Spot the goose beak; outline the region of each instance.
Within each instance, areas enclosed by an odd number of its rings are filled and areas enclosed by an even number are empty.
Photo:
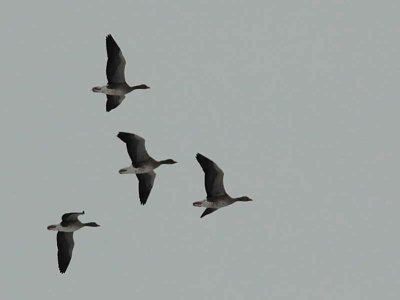
[[[202,202],[195,202],[194,201],[193,206],[197,207],[201,207]]]

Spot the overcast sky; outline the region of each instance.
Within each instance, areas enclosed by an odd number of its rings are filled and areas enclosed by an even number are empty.
[[[400,299],[399,187],[399,103],[400,3],[396,1],[116,1],[5,1],[0,12],[2,105],[0,109],[1,157],[1,218],[0,299],[6,299],[179,299]],[[116,136],[119,130],[133,132],[145,137],[148,151],[155,159],[174,158],[179,164],[159,167],[154,188],[145,207],[139,204],[136,176],[118,174],[130,161],[124,145]],[[106,84],[105,68],[106,64],[105,36],[113,34],[127,61],[126,78],[130,84],[148,84],[152,89],[132,92],[118,108],[108,114],[105,110],[105,95],[92,93],[91,87]],[[192,207],[192,202],[204,199],[203,172],[195,159],[197,151],[215,161],[225,171],[225,188],[231,196],[251,196],[253,202],[235,204],[200,219],[203,209]],[[74,234],[75,248],[70,266],[64,276],[58,272],[56,234],[46,230],[46,225],[59,223],[62,213],[85,210],[82,221],[100,223],[100,228],[85,228]]]

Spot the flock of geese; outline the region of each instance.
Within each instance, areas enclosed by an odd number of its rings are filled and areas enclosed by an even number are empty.
[[[119,170],[119,174],[136,174],[138,181],[139,197],[141,205],[145,205],[152,189],[156,175],[157,174],[153,171],[161,165],[175,164],[177,162],[173,159],[157,160],[151,157],[148,153],[145,146],[145,139],[136,134],[125,132],[119,132],[117,136],[121,140],[126,144],[131,163],[128,167]],[[94,87],[93,92],[106,94],[107,99],[106,106],[106,111],[108,112],[118,107],[125,98],[125,95],[136,89],[148,89],[149,87],[144,84],[133,86],[129,86],[125,80],[125,69],[126,61],[119,47],[111,35],[106,36],[107,61],[106,72],[108,82],[107,85]],[[193,202],[193,206],[206,208],[202,214],[201,218],[215,211],[220,208],[230,205],[238,201],[253,201],[249,197],[245,196],[233,198],[227,194],[224,187],[223,178],[224,174],[217,164],[198,152],[196,158],[204,172],[205,176],[204,182],[207,196],[205,200]],[[57,232],[58,262],[59,272],[65,273],[70,263],[74,246],[73,233],[83,227],[100,227],[96,222],[82,223],[77,217],[86,213],[82,212],[76,212],[63,214],[61,223],[54,225],[50,225],[46,228]]]

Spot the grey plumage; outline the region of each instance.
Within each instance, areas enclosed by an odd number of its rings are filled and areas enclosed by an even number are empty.
[[[61,273],[65,273],[68,267],[72,257],[72,252],[74,247],[73,232],[63,232],[59,231],[57,234],[57,245],[58,251],[57,255],[58,259],[58,264],[59,270]]]
[[[138,180],[139,198],[142,205],[146,204],[148,198],[153,187],[156,174],[154,170],[162,164],[172,164],[176,163],[174,160],[170,159],[159,161],[152,158],[148,153],[145,146],[145,139],[136,134],[125,132],[119,132],[117,136],[120,139],[126,144],[127,150],[133,166],[136,170],[135,171],[126,169],[121,169],[119,173],[124,174],[136,172]]]
[[[145,147],[145,139],[135,134],[124,132],[119,132],[117,136],[126,144],[127,150],[131,160],[134,167],[139,167],[141,163],[145,162],[151,159]]]
[[[217,208],[206,208],[203,212],[200,218],[202,218],[207,215],[217,210]]]
[[[120,105],[125,98],[125,96],[111,95],[105,95],[107,96],[106,107],[106,111],[108,112],[114,109]]]
[[[114,109],[120,105],[125,98],[125,95],[136,89],[146,89],[150,88],[145,84],[141,84],[133,86],[129,86],[126,82],[125,77],[125,71],[126,61],[124,57],[120,48],[111,35],[107,35],[106,40],[107,59],[106,74],[108,83],[104,86],[93,87],[91,91],[98,93],[103,93],[107,95],[106,110],[108,112]]]
[[[193,205],[199,207],[207,207],[204,211],[201,216],[201,218],[213,212],[222,207],[230,205],[238,201],[252,201],[249,197],[244,196],[244,197],[233,198],[228,195],[225,190],[224,185],[224,173],[221,168],[218,167],[218,165],[208,158],[203,155],[199,153],[195,156],[197,160],[204,172],[204,181],[207,197],[205,200],[199,201],[194,202]]]
[[[125,69],[126,61],[123,55],[121,50],[110,33],[106,38],[106,47],[108,60],[107,61],[106,71],[107,79],[109,84],[118,83],[116,84],[126,83],[125,78]]]
[[[75,212],[67,213],[62,216],[62,219],[61,226],[67,227],[69,225],[75,222],[79,222],[78,218],[80,215],[84,215],[86,213],[83,211],[81,212]]]
[[[145,205],[152,189],[156,175],[157,174],[153,171],[150,172],[141,174],[136,174],[137,178],[138,178],[139,198],[142,205]]]
[[[80,212],[76,212],[68,213],[62,215],[62,220],[60,224],[54,225],[49,225],[46,229],[57,231],[57,246],[58,250],[57,254],[59,271],[62,273],[65,273],[70,263],[74,246],[73,232],[81,228],[86,226],[91,227],[98,227],[99,225],[93,222],[85,223],[81,223],[78,218],[79,216],[84,214],[84,211]]]
[[[196,156],[196,158],[203,170],[205,174],[204,180],[205,182],[205,187],[208,198],[219,196],[226,195],[226,193],[223,182],[224,172],[211,160],[199,153]]]

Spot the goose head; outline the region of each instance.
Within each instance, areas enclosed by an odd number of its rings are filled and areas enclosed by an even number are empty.
[[[139,85],[133,86],[128,89],[131,91],[138,89],[149,89],[150,87],[145,84],[141,84]]]
[[[171,159],[168,159],[160,161],[160,164],[176,164],[177,162],[175,160]]]
[[[136,89],[149,89],[150,87],[145,84],[141,84],[133,87]]]
[[[246,196],[241,196],[243,197],[239,197],[234,200],[239,201],[245,202],[252,201],[254,200]]]

